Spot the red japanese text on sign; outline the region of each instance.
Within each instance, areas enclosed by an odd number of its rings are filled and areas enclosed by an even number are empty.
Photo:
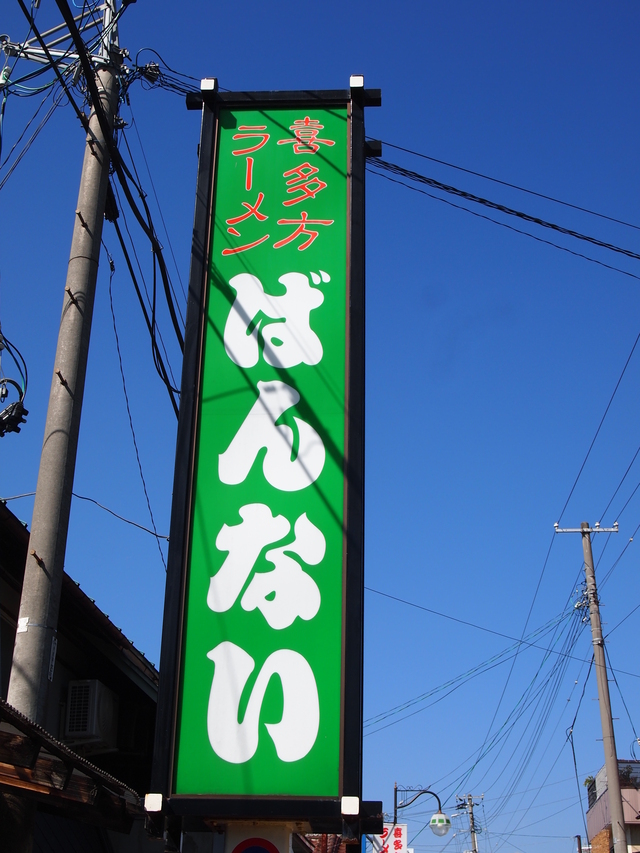
[[[327,226],[332,225],[335,220],[309,219],[306,211],[302,211],[300,220],[286,219],[281,219],[277,220],[277,225],[296,225],[298,226],[292,234],[285,238],[274,243],[274,248],[278,249],[288,244],[301,235],[307,235],[309,239],[306,240],[296,248],[300,251],[304,250],[314,242],[319,232],[311,229],[307,229],[307,224],[311,224]]]
[[[239,237],[240,233],[234,226],[247,219],[253,215],[260,223],[269,217],[258,210],[264,199],[264,193],[259,192],[256,203],[252,205],[248,202],[241,202],[242,206],[246,208],[248,212],[225,220],[228,226],[227,231],[234,236]],[[266,235],[257,240],[239,247],[222,249],[222,254],[225,256],[236,254],[251,249],[260,244],[269,238],[269,234]]]
[[[286,182],[288,194],[295,193],[299,194],[283,202],[283,206],[289,206],[300,202],[308,198],[315,198],[316,194],[325,188],[327,184],[318,178],[314,177],[320,170],[308,163],[306,163],[282,173],[284,178],[288,177],[291,179]]]
[[[318,135],[320,130],[324,129],[324,126],[318,121],[307,116],[303,119],[298,119],[289,127],[294,133],[294,138],[279,140],[278,145],[293,143],[293,149],[295,154],[315,154],[319,149],[321,144],[329,146],[335,145],[335,141],[319,138]]]
[[[257,151],[265,145],[270,137],[270,133],[254,132],[249,131],[266,131],[266,125],[255,126],[247,125],[240,125],[238,129],[241,133],[236,134],[231,138],[234,140],[246,140],[256,138],[260,140],[257,144],[244,148],[233,150],[232,153],[234,156],[238,156],[251,153]]]

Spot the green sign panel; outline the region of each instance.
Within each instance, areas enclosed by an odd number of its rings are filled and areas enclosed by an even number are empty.
[[[189,559],[187,568],[174,769],[174,793],[241,796],[337,797],[340,792],[343,660],[345,373],[346,369],[348,120],[346,107],[276,107],[266,109],[224,108],[219,111],[194,478]]]

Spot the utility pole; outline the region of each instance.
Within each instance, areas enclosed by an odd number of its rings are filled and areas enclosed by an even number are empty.
[[[474,806],[473,798],[471,794],[467,794],[467,806],[469,814],[469,819],[471,842],[471,847],[472,853],[478,853],[477,837],[473,810]]]
[[[54,366],[20,607],[8,695],[8,702],[33,721],[44,726],[46,721],[48,684],[53,678],[57,641],[57,624],[87,361],[102,231],[109,176],[109,153],[93,103],[89,123]],[[103,112],[112,128],[118,104],[118,69],[120,54],[113,20],[116,0],[107,0],[103,20],[103,37],[99,56],[92,57],[98,68],[95,79]]]
[[[471,849],[470,853],[478,853],[477,832],[474,814],[474,799],[473,795],[469,794],[464,797],[456,797],[457,802],[456,809],[465,809],[468,811],[469,819],[469,829],[471,841]]]
[[[614,853],[627,853],[625,825],[619,778],[619,773],[608,682],[605,656],[591,543],[591,533],[618,533],[618,525],[616,521],[613,528],[605,529],[596,524],[594,528],[590,528],[588,522],[582,522],[580,529],[561,529],[555,524],[556,533],[580,532],[582,536],[586,583],[592,635],[603,740],[613,846]]]

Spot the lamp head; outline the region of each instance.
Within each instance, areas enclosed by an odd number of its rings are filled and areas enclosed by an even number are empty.
[[[430,828],[435,835],[441,837],[447,834],[451,827],[451,822],[449,817],[441,811],[439,811],[432,816],[429,824]]]

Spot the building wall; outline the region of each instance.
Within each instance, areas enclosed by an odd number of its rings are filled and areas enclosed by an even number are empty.
[[[598,833],[595,837],[591,838],[591,853],[610,853],[610,849],[612,848],[612,840],[610,827],[606,827]]]

